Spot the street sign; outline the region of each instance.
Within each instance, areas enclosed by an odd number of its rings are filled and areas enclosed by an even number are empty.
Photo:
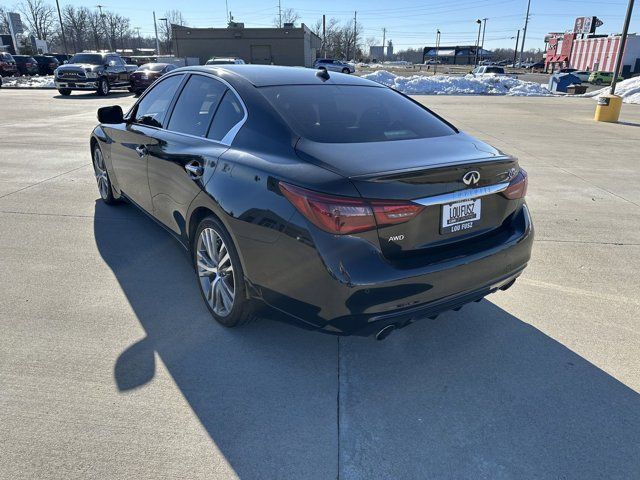
[[[14,34],[19,34],[24,33],[24,30],[20,15],[19,13],[9,12],[8,15],[8,20],[11,28]]]

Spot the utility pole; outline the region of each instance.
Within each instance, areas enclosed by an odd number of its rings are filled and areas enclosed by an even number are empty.
[[[156,55],[159,56],[160,54],[160,45],[158,36],[157,23],[156,18],[155,11],[153,11],[154,27],[155,31],[156,47]]]
[[[278,0],[278,4],[279,20],[279,28],[282,28],[282,13],[281,4],[281,0]]]
[[[484,41],[485,37],[486,23],[488,19],[489,18],[483,18],[483,28],[482,32],[481,51],[481,57],[480,55],[481,60],[484,60],[483,56],[484,48]]]
[[[141,27],[134,27],[134,30],[136,30],[138,42],[138,48],[142,47],[141,46],[141,44],[140,31]]]
[[[168,19],[166,18],[160,18],[159,21],[164,21],[165,25],[165,29],[167,33],[168,50],[168,54],[171,55],[172,51],[171,42],[171,31],[169,27]]]
[[[228,4],[228,0],[225,0],[225,12],[228,24],[231,21],[230,16],[230,14]]]
[[[439,29],[437,29],[436,38],[436,51],[435,58],[434,71],[434,75],[436,75],[438,62],[439,53],[439,49],[440,39],[441,33]]]
[[[356,61],[357,43],[357,11],[354,11],[354,43],[353,58],[354,62]]]
[[[476,44],[475,55],[475,59],[474,63],[476,67],[478,64],[478,58],[480,39],[482,20],[477,18],[476,22],[478,25],[478,34]]]
[[[528,0],[525,22],[522,38],[522,42],[520,51],[519,60],[520,66],[522,66],[524,48],[525,44],[526,35],[530,13],[530,10],[531,0]]]
[[[383,28],[383,33],[382,52],[382,63],[384,63],[385,55],[385,51],[386,45],[385,40],[386,42],[386,28]]]
[[[102,11],[103,5],[97,5],[95,6],[99,9],[100,15],[102,22],[103,28],[107,37],[110,51],[114,51],[111,37],[107,29],[105,21],[105,16]]]
[[[629,0],[629,2],[626,14],[623,30],[620,41],[619,48],[615,63],[614,69],[613,78],[610,89],[610,94],[614,95],[618,77],[622,66],[623,55],[626,43],[628,32],[628,30],[632,14],[634,0]]]
[[[68,55],[68,51],[67,47],[66,38],[65,32],[60,9],[59,0],[56,0],[56,5],[61,29],[61,33],[63,42],[64,51],[65,55]]]
[[[515,48],[514,48],[513,67],[515,67],[518,51],[519,38],[520,34],[520,28],[517,32]]]
[[[323,14],[322,19],[322,54],[323,58],[326,58],[326,15]]]

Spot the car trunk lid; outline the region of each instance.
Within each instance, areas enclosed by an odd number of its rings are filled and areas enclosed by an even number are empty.
[[[296,147],[301,157],[349,178],[363,198],[373,200],[406,201],[424,206],[421,212],[405,222],[377,228],[378,239],[384,256],[391,257],[421,253],[453,243],[462,242],[500,227],[517,206],[517,202],[500,195],[519,171],[517,160],[463,133],[453,135],[417,140],[352,144],[322,144],[301,140]],[[468,173],[472,178],[466,184],[464,178]]]

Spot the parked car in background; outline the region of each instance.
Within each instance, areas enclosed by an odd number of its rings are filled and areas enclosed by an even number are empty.
[[[213,319],[230,328],[250,321],[263,308],[273,308],[304,326],[337,334],[377,335],[380,340],[393,330],[483,298],[491,293],[510,288],[529,263],[534,229],[526,202],[527,175],[516,159],[464,133],[414,100],[378,83],[351,75],[318,75],[312,69],[255,65],[183,67],[162,77],[142,95],[125,117],[120,105],[98,109],[99,124],[90,137],[90,148],[99,195],[107,205],[124,198],[153,217],[189,250],[194,280]],[[149,259],[162,269],[162,255]]]
[[[23,75],[34,75],[38,74],[39,70],[38,64],[36,60],[32,57],[27,55],[14,55],[13,57],[16,63],[18,74]]]
[[[577,69],[573,68],[561,68],[559,71],[559,73],[573,73],[577,71]]]
[[[72,55],[65,54],[61,54],[54,53],[52,54],[47,54],[54,57],[59,61],[60,65],[64,64],[64,63],[69,61],[72,57]]]
[[[613,72],[599,71],[593,71],[589,77],[589,82],[596,85],[611,84],[614,75]],[[618,81],[622,81],[623,77],[618,75]]]
[[[437,65],[441,64],[441,62],[440,60],[431,59],[424,61],[423,65]]]
[[[13,76],[17,74],[17,67],[16,62],[11,54],[7,52],[0,52],[0,77]]]
[[[70,95],[73,90],[84,90],[94,91],[99,95],[108,95],[109,91],[115,88],[130,88],[130,68],[135,70],[136,66],[127,66],[117,53],[109,52],[104,53],[84,52],[73,56],[68,63],[57,68],[55,74],[55,85],[61,95],[66,96]]]
[[[530,65],[528,68],[532,70],[543,70],[545,66],[545,63],[541,61],[542,62],[536,62]]]
[[[149,87],[152,83],[165,74],[177,68],[176,65],[164,63],[148,63],[141,66],[134,72],[130,75],[131,83],[131,91],[136,94],[140,94]]]
[[[240,58],[234,57],[214,57],[206,61],[205,65],[210,65],[241,64],[245,64],[244,60]]]
[[[341,60],[329,59],[319,59],[314,62],[314,68],[323,70],[339,72],[347,74],[354,73],[356,68],[353,65]]]
[[[36,61],[38,65],[39,75],[52,75],[60,63],[55,57],[46,55],[34,55],[33,57]]]
[[[570,72],[581,80],[581,82],[588,82],[590,76],[592,72],[588,71],[583,71],[575,70],[577,71]]]
[[[469,73],[475,77],[495,76],[500,75],[507,75],[504,68],[505,67],[494,65],[490,66],[481,66],[477,67]]]

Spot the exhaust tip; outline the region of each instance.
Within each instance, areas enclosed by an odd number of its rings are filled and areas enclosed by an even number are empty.
[[[388,337],[396,328],[396,325],[392,324],[386,326],[379,331],[375,336],[376,340],[381,341]]]

